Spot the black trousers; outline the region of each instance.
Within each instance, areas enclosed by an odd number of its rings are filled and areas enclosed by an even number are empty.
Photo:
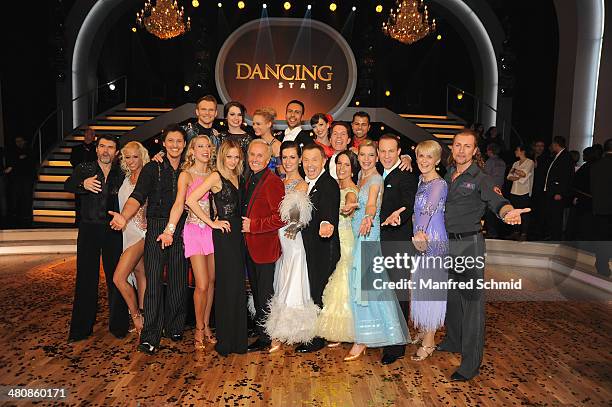
[[[453,352],[460,352],[462,357],[460,366],[457,372],[468,379],[478,375],[483,356],[485,335],[485,314],[484,291],[476,288],[476,280],[484,278],[484,268],[476,267],[461,269],[457,267],[449,272],[449,280],[460,282],[473,281],[474,289],[450,289],[447,294],[447,305],[445,322],[446,336],[443,342],[440,346],[444,349]],[[449,240],[449,253],[453,258],[482,257],[484,265],[485,241],[482,234],[478,234],[457,240]]]
[[[563,238],[563,214],[565,207],[565,200],[556,201],[553,194],[546,193],[546,206],[545,210],[546,222],[546,229],[544,234],[550,236],[551,240],[556,241],[561,241]]]
[[[141,342],[147,342],[155,346],[159,345],[163,329],[166,335],[182,334],[186,318],[187,284],[187,262],[184,256],[184,250],[182,234],[183,222],[179,223],[174,234],[174,240],[172,245],[162,250],[160,243],[155,240],[161,234],[167,225],[168,219],[157,219],[147,218],[147,230],[145,238],[144,259],[145,274],[147,282],[144,299],[145,324],[141,336]],[[167,285],[164,293],[163,274],[165,266],[167,269]]]
[[[263,342],[270,342],[271,338],[267,334],[263,325],[268,311],[268,303],[274,294],[274,290],[273,286],[275,271],[275,263],[270,263],[260,264],[253,261],[247,249],[246,260],[246,264],[252,293],[254,302],[255,312],[255,323],[259,336],[259,340]]]
[[[109,331],[120,338],[127,334],[129,326],[129,318],[127,306],[120,293],[113,282],[114,272],[122,252],[122,233],[111,230],[108,224],[80,223],[77,241],[77,267],[75,291],[69,337],[75,339],[81,339],[91,335],[96,318],[98,297],[98,289],[100,269],[100,256],[102,256],[102,263],[107,287],[109,310]]]
[[[519,195],[510,194],[510,200],[514,208],[522,209],[530,207],[530,202],[531,202],[529,194]],[[522,213],[521,216],[521,225],[516,225],[513,229],[523,234],[527,234],[529,229],[530,213]]]

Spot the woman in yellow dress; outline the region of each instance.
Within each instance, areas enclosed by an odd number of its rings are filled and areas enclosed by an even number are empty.
[[[327,347],[336,347],[342,342],[354,342],[354,325],[352,311],[349,302],[349,287],[348,278],[349,270],[352,265],[353,255],[354,238],[351,223],[351,219],[357,204],[357,196],[359,191],[352,177],[358,173],[359,167],[357,156],[352,152],[347,150],[338,154],[335,159],[337,177],[341,191],[340,218],[338,227],[341,250],[341,257],[323,293],[323,307],[317,321],[317,336],[322,337],[331,342]]]

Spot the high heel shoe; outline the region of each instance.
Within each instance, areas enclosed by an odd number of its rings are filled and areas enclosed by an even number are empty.
[[[132,314],[132,313],[128,311],[132,319],[133,325],[134,323],[134,328],[128,331],[131,332],[135,332],[140,336],[141,333],[144,325],[144,319],[143,315],[139,312]]]
[[[341,342],[333,342],[326,345],[328,346],[326,347],[331,348],[335,348],[341,345]]]
[[[210,330],[211,329],[207,326],[206,326],[203,328],[206,332],[206,330],[210,333],[206,333],[204,334],[207,341],[212,344],[216,344],[217,342],[216,338],[215,337]]]
[[[349,353],[343,360],[346,362],[351,361],[357,360],[358,359],[363,355],[365,355],[367,347],[365,347],[358,353],[353,355]]]
[[[195,328],[196,333],[199,332],[202,334],[202,339],[197,339],[194,333],[194,346],[196,350],[205,350],[206,348],[205,342],[204,339],[205,335],[204,332],[204,328],[199,328]]]
[[[282,346],[282,343],[279,341],[272,341],[272,346],[269,348],[268,353],[271,353],[269,354],[276,352],[280,350]]]
[[[423,350],[426,354],[425,356],[420,356],[417,354],[411,356],[411,360],[416,361],[422,361],[426,359],[433,354],[433,353],[436,349],[436,346],[425,346],[423,345],[418,348]]]

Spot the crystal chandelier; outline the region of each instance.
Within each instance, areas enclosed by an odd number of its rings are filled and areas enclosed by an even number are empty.
[[[156,0],[155,6],[152,6],[151,0],[146,0],[144,7],[136,16],[136,21],[139,26],[144,28],[152,34],[161,39],[170,39],[181,35],[190,30],[190,17],[185,20],[184,11],[184,6],[179,8],[176,0]]]
[[[411,44],[423,38],[436,29],[435,18],[429,23],[428,7],[423,4],[423,0],[398,0],[397,8],[391,11],[388,22],[384,23],[382,29],[385,34],[405,44]]]

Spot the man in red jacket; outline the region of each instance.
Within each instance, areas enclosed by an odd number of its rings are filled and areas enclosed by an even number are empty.
[[[278,235],[278,230],[285,225],[280,219],[279,206],[284,196],[284,186],[280,178],[267,168],[271,155],[271,148],[266,142],[260,139],[254,139],[249,146],[247,158],[251,172],[246,181],[243,191],[242,220],[242,231],[245,236],[247,269],[255,306],[255,322],[260,337],[248,347],[248,351],[258,351],[267,348],[272,342],[262,325],[267,309],[268,302],[274,293],[273,287],[275,264],[281,253],[280,241]]]

